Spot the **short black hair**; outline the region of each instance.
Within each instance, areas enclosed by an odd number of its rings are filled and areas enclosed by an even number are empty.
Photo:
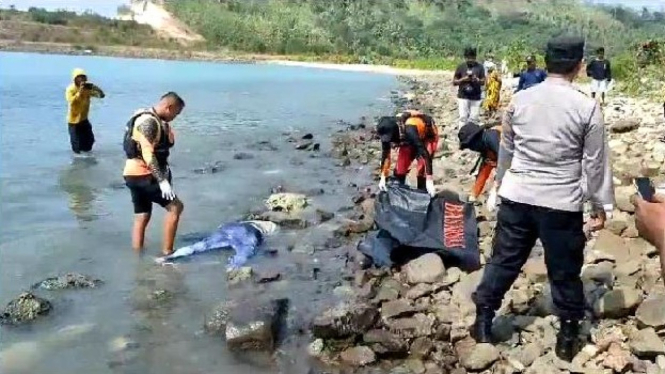
[[[464,57],[467,58],[473,58],[477,57],[477,53],[476,48],[472,47],[466,47],[464,50]]]
[[[599,47],[596,51],[597,54],[604,54],[605,50],[605,48],[603,47]]]
[[[185,107],[185,103],[181,96],[179,96],[176,92],[170,91],[169,91],[161,97],[162,101],[164,99],[169,99],[174,101],[180,108],[184,108]]]

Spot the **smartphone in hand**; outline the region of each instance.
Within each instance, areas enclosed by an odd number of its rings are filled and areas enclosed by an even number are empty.
[[[644,201],[652,202],[655,194],[655,189],[650,179],[646,177],[640,177],[634,179],[634,183],[638,193]]]
[[[91,83],[87,82],[85,83],[83,83],[83,87],[87,89],[91,89],[95,86]]]

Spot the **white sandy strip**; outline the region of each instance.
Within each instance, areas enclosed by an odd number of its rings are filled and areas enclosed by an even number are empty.
[[[303,67],[354,72],[362,72],[384,74],[408,76],[421,76],[444,75],[452,74],[452,71],[440,70],[430,70],[404,69],[392,67],[384,65],[358,64],[339,64],[329,63],[307,62],[297,61],[275,60],[267,60],[265,61],[257,61],[257,63],[273,64],[285,66]]]

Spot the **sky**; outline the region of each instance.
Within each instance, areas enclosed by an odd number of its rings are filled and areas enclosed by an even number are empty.
[[[112,17],[116,15],[117,7],[128,2],[127,0],[0,0],[0,7],[5,8],[13,4],[18,9],[26,9],[30,7],[39,7],[51,10],[60,9],[64,9],[78,11],[92,10],[94,12],[108,17]],[[587,0],[588,2],[630,6],[640,9],[645,6],[657,10],[665,7],[665,0]],[[501,0],[505,2],[511,0]]]
[[[129,2],[125,0],[0,0],[0,7],[6,8],[13,4],[17,9],[24,10],[31,7],[36,7],[48,9],[48,10],[63,9],[82,12],[86,10],[90,10],[101,15],[109,17],[113,17],[116,15],[117,7]]]

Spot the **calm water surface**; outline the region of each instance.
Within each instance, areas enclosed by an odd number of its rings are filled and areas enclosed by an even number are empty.
[[[398,83],[390,76],[279,66],[205,63],[0,53],[0,307],[41,279],[66,272],[80,272],[104,279],[105,283],[100,289],[39,293],[53,302],[55,310],[44,320],[23,328],[0,328],[0,373],[15,373],[254,373],[275,371],[252,367],[228,355],[222,341],[207,337],[201,331],[205,314],[225,297],[224,254],[217,254],[173,268],[154,267],[150,258],[159,252],[162,213],[157,207],[147,237],[147,256],[138,259],[129,248],[132,206],[121,175],[124,159],[121,142],[125,122],[135,109],[152,105],[165,91],[175,90],[188,102],[185,111],[174,123],[177,144],[171,156],[175,188],[186,206],[179,233],[205,232],[242,215],[262,202],[275,184],[297,189],[323,187],[327,192],[314,202],[333,209],[348,204],[349,182],[362,176],[357,170],[342,171],[328,158],[295,151],[285,139],[284,132],[313,133],[326,153],[328,135],[339,128],[338,120],[356,122],[361,115],[373,116],[390,109],[389,93]],[[86,68],[90,80],[104,89],[108,98],[93,102],[90,118],[97,138],[93,159],[73,159],[69,147],[65,116],[64,91],[74,67]],[[292,297],[293,309],[305,303],[292,295],[317,286],[288,279],[271,292]],[[197,174],[193,170],[221,160],[225,170],[215,174]],[[113,342],[124,336],[139,344],[137,349],[117,350]],[[175,295],[170,302],[155,302],[155,291],[165,289]],[[237,160],[232,156],[240,152],[252,154],[252,159]],[[255,258],[255,262],[285,260]]]

